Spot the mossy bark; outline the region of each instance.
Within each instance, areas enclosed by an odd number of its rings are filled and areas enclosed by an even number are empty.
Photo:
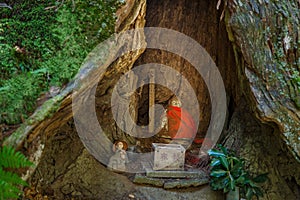
[[[285,142],[298,161],[300,157],[300,142],[299,138],[300,128],[300,109],[299,104],[300,92],[299,59],[300,51],[299,47],[300,37],[299,33],[300,19],[299,13],[300,9],[299,1],[261,1],[255,0],[250,2],[241,0],[227,2],[226,11],[227,15],[226,22],[235,49],[236,58],[238,64],[242,75],[240,78],[243,83],[243,92],[248,99],[249,105],[256,116],[259,119],[264,123],[275,123],[280,132],[280,136]]]

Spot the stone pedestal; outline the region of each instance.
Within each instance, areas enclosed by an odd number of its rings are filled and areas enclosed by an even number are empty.
[[[169,144],[157,143],[153,143],[154,152],[153,169],[154,170],[184,170],[185,153],[185,149],[182,145],[178,144]]]

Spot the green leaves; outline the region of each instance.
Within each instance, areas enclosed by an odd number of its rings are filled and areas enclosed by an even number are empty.
[[[229,170],[229,163],[226,157],[221,156],[220,158],[219,156],[221,164],[225,167],[225,169]]]
[[[213,190],[224,190],[224,193],[228,191],[229,191],[226,186],[229,184],[230,178],[229,180],[228,176],[222,176],[224,177],[216,178],[212,178],[210,182],[210,185]]]
[[[219,159],[213,158],[210,164],[211,167],[216,167],[221,165],[221,161]]]
[[[13,79],[6,80],[2,88],[0,86],[0,107],[2,108],[0,114],[0,123],[4,122],[8,124],[14,124],[17,120],[17,122],[26,117],[26,113],[30,112],[36,106],[35,101],[38,97],[40,91],[39,87],[44,84],[39,78],[39,77],[34,74],[27,73],[25,74],[16,75]]]
[[[234,190],[236,186],[236,182],[235,178],[240,175],[240,167],[239,169],[240,164],[239,160],[235,159],[229,152],[225,147],[219,146],[220,150],[216,149],[212,149],[208,151],[208,153],[212,158],[212,160],[210,166],[212,167],[210,175],[212,178],[211,184],[212,188],[217,190],[221,189],[225,192],[227,192],[231,190]]]
[[[5,146],[0,149],[0,200],[8,199],[9,198],[18,198],[20,193],[23,192],[17,187],[20,185],[24,186],[28,186],[28,185],[25,181],[20,178],[20,176],[15,173],[5,170],[5,168],[16,168],[32,166],[33,165],[24,155],[19,152],[17,152],[11,147],[10,147]]]
[[[75,8],[72,4],[72,1],[37,1],[29,0],[27,1],[16,1],[13,5],[13,9],[6,12],[2,9],[0,13],[0,105],[0,123],[13,124],[18,124],[28,117],[37,106],[36,102],[39,96],[47,91],[50,86],[62,86],[71,80],[77,72],[87,54],[98,44],[109,37],[114,31],[115,18],[115,13],[120,4],[118,0],[107,1],[103,0],[77,0]],[[56,5],[59,9],[55,9]]]
[[[248,187],[244,190],[246,190],[245,195],[245,196],[247,200],[251,200],[253,196],[256,196],[257,198],[259,197],[263,197],[263,193],[261,189],[260,188],[256,186],[257,187]]]
[[[212,149],[208,151],[208,154],[213,157],[220,158],[218,157],[223,157],[226,155],[224,153],[215,149]]]
[[[0,167],[3,168],[16,168],[25,167],[33,165],[22,153],[18,152],[17,152],[11,147],[4,146],[0,151]]]
[[[210,175],[211,179],[210,184],[213,190],[223,190],[224,193],[235,190],[236,186],[237,187],[241,188],[242,193],[247,200],[251,200],[253,196],[261,197],[263,193],[257,183],[264,183],[267,179],[267,173],[259,175],[254,178],[250,177],[249,173],[244,169],[244,163],[242,159],[238,157],[236,157],[234,153],[229,151],[228,149],[218,144],[218,149],[212,149],[207,152],[212,158],[210,163],[211,169]]]
[[[221,177],[227,174],[227,171],[223,170],[214,170],[216,171],[212,171],[210,174],[210,176],[214,177],[218,177],[216,178]]]
[[[254,178],[253,179],[254,182],[258,183],[262,183],[266,181],[267,181],[268,177],[268,175],[267,177],[268,173],[263,173],[265,174],[261,174],[257,176]]]

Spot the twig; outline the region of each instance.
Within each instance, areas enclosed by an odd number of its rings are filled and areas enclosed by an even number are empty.
[[[64,4],[64,0],[62,0],[62,1],[59,6],[55,9],[55,11],[59,11],[57,10]]]
[[[75,10],[75,2],[76,1],[72,0],[72,12],[76,11]]]
[[[57,7],[55,6],[49,6],[51,7],[46,7],[45,10],[47,10],[52,9]]]
[[[61,7],[64,3],[65,0],[62,0],[60,4],[55,10],[56,11],[58,11],[59,7],[60,9]],[[75,10],[75,2],[76,1],[72,0],[72,12],[76,11]]]
[[[5,3],[0,3],[0,7],[4,7],[8,8],[12,10],[12,7],[8,5]]]

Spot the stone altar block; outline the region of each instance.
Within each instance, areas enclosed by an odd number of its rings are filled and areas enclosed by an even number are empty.
[[[154,153],[153,171],[154,170],[184,170],[185,154],[185,149],[182,145],[178,144],[171,144],[157,143],[153,143]]]

